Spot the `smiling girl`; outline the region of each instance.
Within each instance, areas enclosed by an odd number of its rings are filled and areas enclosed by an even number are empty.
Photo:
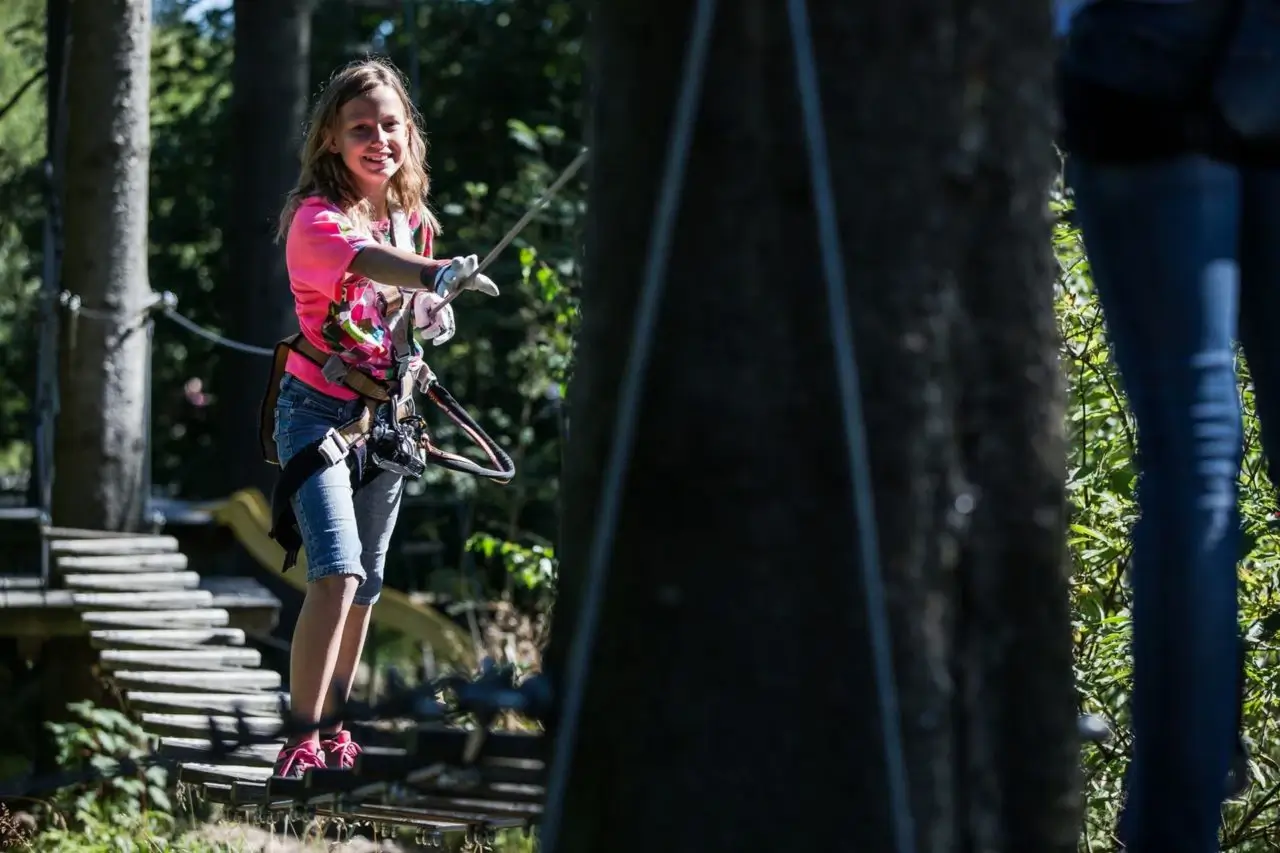
[[[439,261],[430,258],[439,224],[427,207],[426,143],[399,71],[386,61],[364,59],[335,73],[316,104],[303,150],[301,175],[282,212],[279,232],[286,242],[286,258],[300,331],[308,344],[390,388],[423,368],[420,345],[410,334],[410,360],[403,366],[395,361],[388,320],[408,299],[419,337],[441,345],[455,332],[451,305],[439,306],[444,293],[475,274],[475,256]],[[380,593],[386,554],[400,505],[404,478],[386,470],[354,492],[347,465],[332,465],[306,480],[291,499],[307,556],[307,592],[292,637],[290,673],[291,714],[298,723],[311,724],[330,716],[338,700],[346,698],[361,656],[372,608]],[[330,381],[322,367],[295,350],[289,356],[275,408],[275,438],[281,464],[359,414],[362,399],[342,381]],[[300,777],[310,768],[350,769],[360,749],[340,723],[288,742],[277,756],[275,776]],[[498,288],[482,275],[467,284],[491,296]]]

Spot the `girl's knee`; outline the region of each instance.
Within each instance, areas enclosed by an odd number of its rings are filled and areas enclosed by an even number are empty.
[[[332,571],[308,578],[308,594],[315,594],[326,597],[349,599],[356,593],[364,581],[363,572],[358,571]]]

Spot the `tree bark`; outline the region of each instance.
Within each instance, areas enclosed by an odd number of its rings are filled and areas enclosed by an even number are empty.
[[[148,335],[142,316],[151,293],[148,277],[148,175],[150,148],[150,0],[98,0],[71,4],[72,39],[67,86],[66,203],[63,279],[66,289],[81,298],[85,316],[64,318],[60,337],[59,382],[61,402],[55,444],[56,471],[53,490],[53,514],[57,524],[113,530],[137,529],[147,497],[147,427]]]
[[[299,155],[307,117],[310,76],[311,13],[315,0],[235,0],[232,120],[233,135],[233,192],[228,233],[230,275],[223,310],[228,337],[266,348],[297,330],[283,247],[274,238],[284,198],[296,181],[300,166]],[[258,440],[258,409],[270,371],[271,359],[224,349],[219,356],[217,385],[213,388],[223,425],[221,445],[226,458],[221,485],[225,492],[254,485],[268,492],[275,472],[261,458]]]
[[[575,751],[561,843],[554,851],[891,850],[890,812],[846,452],[785,3],[740,0],[720,5],[700,113]],[[1053,174],[1050,10],[1022,0],[871,3],[811,0],[810,9],[861,377],[918,851],[1075,851],[1079,822],[1076,730],[1065,556],[1064,448],[1052,302],[1053,275],[1047,197]],[[578,610],[612,427],[694,0],[601,0],[593,9],[593,151],[582,324],[572,392],[574,421],[566,459],[560,593],[547,669],[560,679]]]

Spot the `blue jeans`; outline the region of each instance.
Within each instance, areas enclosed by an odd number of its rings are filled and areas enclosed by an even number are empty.
[[[304,482],[292,499],[307,558],[307,582],[334,575],[353,575],[361,580],[353,603],[368,606],[377,601],[382,588],[386,556],[400,507],[404,479],[385,470],[353,494],[348,465],[340,464],[322,470]],[[344,401],[324,394],[287,373],[283,378],[275,412],[275,437],[282,467],[302,448],[322,438],[329,428],[342,425],[359,414],[360,401]]]
[[[1088,257],[1122,381],[1137,423],[1140,519],[1134,529],[1131,567],[1134,679],[1131,701],[1134,749],[1127,782],[1129,797],[1118,831],[1129,853],[1207,853],[1218,850],[1220,806],[1237,736],[1237,702],[1240,673],[1236,566],[1240,544],[1236,485],[1242,454],[1241,410],[1233,359],[1233,341],[1240,341],[1251,370],[1265,448],[1273,458],[1280,447],[1280,171],[1243,169],[1197,155],[1135,165],[1106,165],[1071,158],[1067,170]]]

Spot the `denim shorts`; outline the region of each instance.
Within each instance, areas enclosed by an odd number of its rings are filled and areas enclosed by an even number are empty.
[[[292,499],[307,559],[307,582],[334,575],[350,575],[361,579],[353,603],[370,606],[378,599],[382,588],[386,556],[403,494],[403,477],[384,471],[353,494],[348,464],[340,464],[321,470],[303,483]],[[340,400],[320,392],[288,373],[282,379],[275,412],[275,438],[282,467],[301,449],[323,437],[330,428],[339,426],[357,416],[361,402]]]

